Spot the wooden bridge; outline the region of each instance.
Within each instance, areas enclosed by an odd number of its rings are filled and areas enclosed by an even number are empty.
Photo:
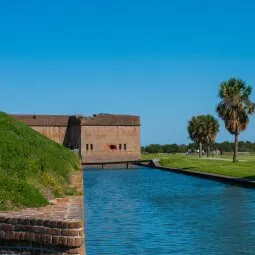
[[[124,165],[128,170],[130,167],[130,165],[134,165],[141,166],[141,164],[148,164],[148,165],[153,161],[149,160],[132,160],[130,161],[118,161],[108,162],[110,161],[104,162],[92,162],[82,163],[82,166],[85,167],[89,167],[89,166],[93,167],[97,166],[103,169],[107,166],[113,166],[113,165],[117,166],[119,165],[123,167]]]

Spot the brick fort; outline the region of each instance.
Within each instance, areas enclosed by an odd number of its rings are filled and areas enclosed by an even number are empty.
[[[60,115],[10,115],[13,117],[29,126],[38,132],[52,140],[78,152],[83,163],[100,162],[129,161],[141,159],[140,140],[140,116],[104,114],[95,114],[91,117],[88,117],[80,115],[76,116]]]

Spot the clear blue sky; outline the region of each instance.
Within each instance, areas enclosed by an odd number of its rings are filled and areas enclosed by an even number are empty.
[[[157,143],[188,143],[186,125],[192,115],[210,113],[216,115],[215,108],[218,101],[217,92],[220,82],[234,76],[242,78],[254,87],[253,99],[255,102],[255,35],[254,31],[255,19],[255,2],[251,0],[192,0],[36,0],[1,0],[0,5],[0,82],[1,93],[0,110],[11,113],[83,114],[104,113],[136,114],[141,116],[142,126],[142,144]],[[253,116],[249,128],[240,138],[254,141],[255,120]],[[217,141],[233,140],[221,124],[221,131]]]

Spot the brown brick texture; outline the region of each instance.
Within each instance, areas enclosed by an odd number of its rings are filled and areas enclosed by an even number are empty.
[[[12,212],[0,213],[0,254],[63,254],[61,255],[70,254],[85,255],[84,244],[84,233],[83,210],[83,196],[79,197],[71,197],[55,200],[53,205],[37,209],[28,209],[16,212]]]

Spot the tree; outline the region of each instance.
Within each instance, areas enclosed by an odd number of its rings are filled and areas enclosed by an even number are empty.
[[[245,82],[239,79],[232,78],[227,81],[221,83],[219,91],[219,96],[221,100],[217,106],[216,110],[219,116],[225,123],[226,128],[231,134],[235,136],[233,154],[233,162],[238,161],[238,142],[239,134],[244,131],[249,123],[249,116],[253,114],[255,110],[255,104],[250,100],[250,96],[252,92],[252,86],[247,86]]]
[[[187,147],[187,149],[192,151],[192,152],[196,150],[197,148],[197,144],[195,143],[189,143]]]
[[[229,152],[233,151],[233,146],[234,144],[227,141],[226,141],[224,142],[223,142],[220,144],[219,145],[220,150],[227,152]]]
[[[199,157],[201,157],[202,153],[202,146],[204,139],[203,123],[202,116],[195,116],[189,121],[187,129],[189,134],[190,139],[196,143],[199,144]]]
[[[204,115],[200,117],[202,118],[201,119],[203,127],[203,141],[207,146],[207,157],[209,157],[210,147],[211,146],[212,146],[215,141],[216,138],[219,131],[219,124],[217,120],[211,115]]]
[[[163,151],[163,149],[161,145],[159,144],[152,144],[146,147],[146,151],[149,153],[162,153]]]
[[[194,151],[197,150],[197,144],[195,143],[191,143],[187,145],[183,144],[179,145],[177,144],[173,144],[157,145],[153,144],[140,148],[142,149],[142,153],[162,153],[160,152],[167,153],[184,153],[188,150]],[[226,142],[228,141],[220,143],[212,142],[211,146],[209,147],[215,150],[218,149],[222,151],[223,152],[229,152],[233,151],[234,142]],[[255,153],[255,142],[253,143],[248,141],[244,142],[240,141],[239,144],[239,151]],[[206,145],[206,142],[202,142],[205,143]]]

